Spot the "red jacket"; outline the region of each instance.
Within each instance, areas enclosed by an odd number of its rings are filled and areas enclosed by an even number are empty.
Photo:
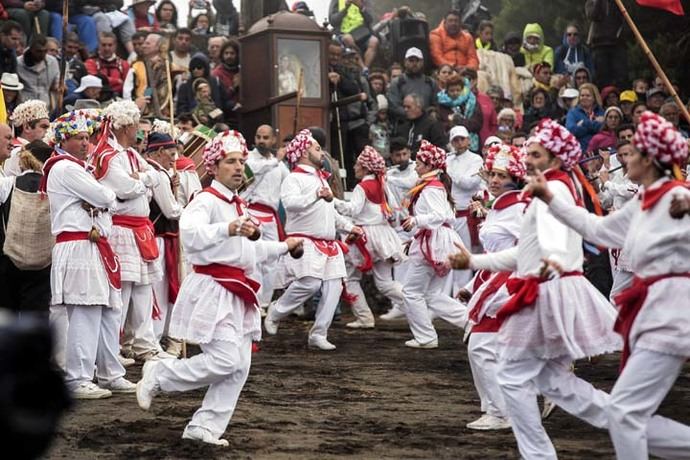
[[[430,52],[434,65],[438,67],[444,64],[448,64],[454,67],[468,67],[476,70],[479,66],[479,62],[473,38],[468,32],[462,31],[455,37],[447,36],[443,20],[440,25],[435,29],[431,31],[429,39],[430,43]]]
[[[482,127],[479,133],[480,141],[480,147],[487,138],[496,134],[497,130],[497,115],[492,100],[485,94],[481,92],[476,92],[477,103],[481,109],[483,117],[483,122]]]
[[[109,61],[96,56],[87,60],[85,64],[88,73],[92,75],[102,75],[108,79],[111,89],[118,94],[122,95],[124,81],[127,75],[129,69],[129,65],[127,61],[117,57]]]

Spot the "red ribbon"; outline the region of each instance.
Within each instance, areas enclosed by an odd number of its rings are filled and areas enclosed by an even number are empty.
[[[366,246],[367,240],[366,234],[361,236],[362,237],[357,238],[350,244],[355,246],[359,251],[362,255],[364,259],[362,264],[356,267],[360,272],[365,273],[370,272],[373,268],[373,260],[371,254]]]
[[[99,252],[100,259],[108,278],[109,284],[115,289],[121,289],[121,276],[119,259],[112,249],[106,237],[101,236],[97,242],[95,243]],[[90,241],[89,236],[89,232],[62,232],[56,236],[56,243],[61,243],[73,241]]]
[[[244,204],[246,207],[246,203],[236,194],[234,194],[232,199],[230,199],[226,196],[216,189],[212,187],[207,187],[203,189],[202,188],[201,192],[206,192],[211,194],[218,198],[227,203],[235,206],[238,216],[243,216],[244,214],[242,207]]]
[[[111,218],[114,225],[130,229],[134,234],[137,247],[142,258],[146,262],[154,262],[159,256],[159,250],[155,238],[155,232],[154,227],[148,216],[139,216],[115,215]]]
[[[645,211],[654,207],[662,197],[672,189],[678,186],[688,188],[688,184],[681,181],[671,180],[664,183],[658,187],[655,187],[651,189],[645,189],[643,193],[639,197],[642,201],[642,210]]]
[[[473,308],[469,313],[469,319],[473,321],[475,324],[479,323],[479,316],[484,304],[490,295],[495,294],[508,280],[512,272],[499,272],[489,279],[488,284],[482,292]]]
[[[259,304],[256,295],[260,287],[260,283],[252,279],[247,277],[243,269],[231,266],[214,263],[207,265],[194,265],[193,268],[196,273],[211,276],[213,280],[230,292],[244,301],[245,305],[253,306]]]
[[[532,306],[536,301],[539,295],[539,284],[550,280],[549,279],[532,276],[527,278],[509,278],[506,284],[508,291],[511,296],[498,313],[496,318],[503,320],[527,307]],[[582,276],[583,273],[579,271],[561,273],[560,278],[575,276]]]
[[[630,351],[629,335],[635,320],[641,309],[645,301],[648,294],[648,290],[651,285],[662,280],[676,277],[683,278],[690,278],[690,273],[675,273],[643,278],[635,276],[631,285],[615,296],[614,302],[619,308],[618,316],[614,325],[614,330],[622,336],[624,340],[624,347],[621,357],[620,370],[622,371],[630,355]]]
[[[286,237],[283,225],[281,221],[277,212],[271,207],[267,205],[259,203],[252,203],[247,207],[251,210],[255,210],[264,213],[268,214],[272,214],[273,218],[277,226],[279,241],[284,241]],[[262,222],[264,222],[263,217],[253,216],[257,219]]]
[[[431,240],[432,230],[428,229],[421,229],[415,234],[414,238],[419,240],[421,252],[425,260],[434,270],[439,277],[445,277],[450,271],[450,267],[447,263],[434,260],[432,255]],[[445,223],[442,226],[450,228],[449,224]]]

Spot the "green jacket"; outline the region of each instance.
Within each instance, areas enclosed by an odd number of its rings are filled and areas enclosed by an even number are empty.
[[[520,51],[525,57],[526,67],[530,69],[536,64],[543,62],[549,63],[553,70],[554,64],[554,52],[552,48],[544,44],[544,35],[542,27],[537,23],[526,24],[523,34],[523,46]],[[540,43],[537,49],[529,52],[525,47],[527,37],[531,35],[538,35],[540,38]]]

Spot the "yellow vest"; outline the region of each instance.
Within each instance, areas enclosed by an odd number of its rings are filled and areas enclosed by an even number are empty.
[[[354,5],[350,5],[340,27],[340,31],[345,34],[347,34],[359,27],[364,25],[364,18],[360,10]],[[345,9],[346,0],[339,0],[339,12]]]
[[[482,42],[480,38],[476,38],[475,43],[475,45],[476,49],[480,49],[489,50],[491,49],[491,42],[490,42],[485,45]]]

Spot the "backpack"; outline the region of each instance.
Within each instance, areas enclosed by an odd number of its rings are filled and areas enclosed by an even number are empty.
[[[11,194],[9,214],[7,219],[3,211],[2,216],[2,222],[5,233],[5,239],[3,247],[3,252],[14,264],[19,270],[40,270],[50,266],[52,258],[52,249],[55,243],[55,239],[51,232],[50,212],[49,201],[46,197],[42,197],[40,193],[34,193],[22,191],[15,186]]]

